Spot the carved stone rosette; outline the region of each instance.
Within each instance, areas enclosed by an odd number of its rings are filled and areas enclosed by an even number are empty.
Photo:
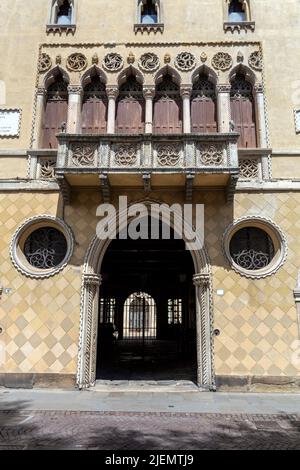
[[[115,163],[120,166],[132,166],[136,163],[137,159],[137,157],[138,149],[136,145],[128,144],[123,144],[115,147]]]
[[[233,61],[231,55],[225,52],[220,52],[216,54],[215,54],[212,60],[212,66],[217,70],[224,71],[229,70],[232,66]]]
[[[179,163],[180,159],[181,152],[181,148],[180,144],[158,144],[155,148],[157,157],[157,161],[159,166],[175,166]]]
[[[83,70],[87,67],[88,61],[87,63],[87,59],[83,54],[79,53],[72,53],[67,59],[66,65],[67,65],[68,70],[76,72],[79,72]]]
[[[40,56],[38,64],[38,69],[40,73],[43,73],[47,71],[51,68],[52,64],[52,61],[49,55],[45,53],[42,53]]]
[[[124,65],[124,61],[121,55],[117,53],[108,53],[104,58],[103,62],[103,66],[107,71],[112,72],[116,72],[120,70],[123,66]]]
[[[176,57],[175,61],[175,65],[179,70],[184,71],[188,71],[192,70],[195,66],[196,65],[196,61],[195,57],[192,53],[188,52],[180,52]]]
[[[248,62],[250,67],[257,71],[262,71],[262,55],[260,51],[254,51],[256,52],[252,52],[249,57],[249,61]]]
[[[72,161],[75,165],[76,166],[80,167],[89,166],[94,166],[95,164],[95,157],[98,149],[98,145],[95,143],[73,143],[71,146],[71,151]]]
[[[138,65],[139,65],[140,69],[146,72],[152,72],[156,71],[159,67],[160,66],[160,62],[158,57],[156,54],[148,52],[148,53],[143,54],[140,58]]]
[[[207,166],[220,166],[225,163],[224,162],[224,146],[220,144],[208,144],[210,145],[202,144],[198,144],[197,146],[197,150],[199,154],[199,159],[202,165]]]

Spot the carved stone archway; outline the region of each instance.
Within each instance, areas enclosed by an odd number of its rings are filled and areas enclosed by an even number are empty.
[[[111,240],[101,240],[95,235],[86,253],[83,270],[81,292],[80,325],[78,357],[77,384],[80,389],[88,388],[95,385],[96,377],[97,342],[99,306],[99,290],[101,283],[101,268],[104,256]],[[197,355],[197,383],[200,389],[215,390],[213,343],[213,311],[212,288],[212,274],[208,254],[203,244],[202,249],[190,251],[193,261],[195,273],[193,277],[196,299],[196,323],[197,337],[196,341]],[[124,220],[121,212],[117,212],[117,221]],[[158,203],[158,201],[143,201],[147,206],[152,202]],[[116,230],[120,231],[126,227],[119,225]],[[189,231],[192,233],[192,226]]]

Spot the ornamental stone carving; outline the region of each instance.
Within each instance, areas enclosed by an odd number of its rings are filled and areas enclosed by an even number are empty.
[[[42,73],[46,72],[47,71],[51,68],[52,64],[52,61],[49,55],[45,53],[42,53],[39,59],[38,68],[39,72]]]
[[[72,162],[77,166],[94,166],[95,164],[95,156],[97,152],[98,146],[95,142],[95,144],[91,143],[91,144],[87,143],[81,144],[83,143],[75,143],[71,145]]]
[[[103,61],[103,66],[107,71],[114,72],[118,71],[123,67],[124,61],[121,55],[117,53],[110,53],[105,56],[105,57]]]
[[[153,53],[145,53],[140,57],[139,64],[140,69],[146,72],[152,72],[156,71],[159,67],[160,63],[159,59],[157,55]]]
[[[207,61],[208,58],[206,53],[204,52],[202,52],[200,56],[201,63],[202,61],[203,63]]]
[[[250,54],[248,64],[249,62],[249,66],[255,70],[260,71],[262,70],[262,56],[260,51],[255,51]]]
[[[215,54],[212,60],[212,65],[216,70],[225,71],[231,68],[232,66],[233,61],[231,55],[225,52],[220,52],[216,54]]]
[[[257,179],[259,176],[259,167],[258,160],[256,159],[242,159],[240,162],[240,177],[243,179]]]
[[[55,177],[55,171],[56,161],[53,159],[41,159],[40,162],[40,175],[39,175],[41,179],[51,179]]]
[[[205,145],[207,144],[198,144],[197,149],[200,155],[200,161],[202,165],[209,166],[219,166],[223,164],[224,162],[224,149],[223,145],[213,144]]]
[[[178,164],[180,159],[181,147],[179,144],[160,144],[156,146],[156,151],[158,164],[161,166],[174,166]]]
[[[176,57],[175,61],[175,65],[179,70],[184,71],[188,71],[192,70],[195,66],[196,65],[196,61],[195,57],[192,53],[188,52],[180,52]]]
[[[137,160],[137,147],[136,145],[128,144],[124,144],[117,147],[116,146],[115,153],[115,161],[117,165],[122,166],[131,166],[135,164]]]
[[[76,72],[79,72],[83,70],[87,67],[88,61],[87,63],[87,59],[83,54],[79,53],[72,53],[67,59],[66,65],[67,65],[68,70]]]

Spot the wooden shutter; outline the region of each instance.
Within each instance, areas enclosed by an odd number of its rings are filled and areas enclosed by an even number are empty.
[[[56,149],[58,146],[58,142],[56,136],[61,130],[61,125],[63,122],[67,123],[68,105],[67,100],[49,100],[46,104],[42,129],[42,148],[52,148]]]
[[[157,134],[171,134],[182,133],[182,124],[181,107],[181,103],[177,100],[170,97],[163,97],[154,102],[153,132]]]
[[[191,106],[191,114],[192,128],[192,132],[197,133],[210,133],[217,132],[217,127],[216,106],[215,102],[212,98],[206,97],[196,97],[192,99]]]
[[[98,97],[90,97],[84,100],[82,108],[82,134],[102,134],[106,133],[107,125],[107,102],[104,98]]]
[[[235,124],[235,130],[240,133],[238,144],[239,148],[253,148],[257,147],[256,121],[255,116],[255,109],[252,94],[252,86],[243,79],[239,77],[232,83],[231,100],[231,117]]]
[[[145,124],[145,117],[144,100],[141,100],[134,97],[125,97],[118,100],[117,106],[116,121],[116,132],[122,134],[126,133],[131,134],[135,134],[144,133]]]

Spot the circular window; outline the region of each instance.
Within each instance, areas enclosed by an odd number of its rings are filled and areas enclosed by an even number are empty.
[[[35,217],[27,221],[18,229],[13,238],[11,249],[11,258],[16,268],[24,274],[36,278],[43,278],[51,276],[64,268],[69,260],[73,250],[73,238],[72,233],[68,226],[60,219],[49,216],[44,216],[40,217]]]
[[[232,268],[241,274],[253,278],[261,278],[275,273],[282,265],[286,259],[287,251],[287,245],[285,237],[279,228],[272,221],[259,217],[247,218],[240,219],[232,224],[225,233],[224,238],[224,247],[225,253],[231,264]]]

